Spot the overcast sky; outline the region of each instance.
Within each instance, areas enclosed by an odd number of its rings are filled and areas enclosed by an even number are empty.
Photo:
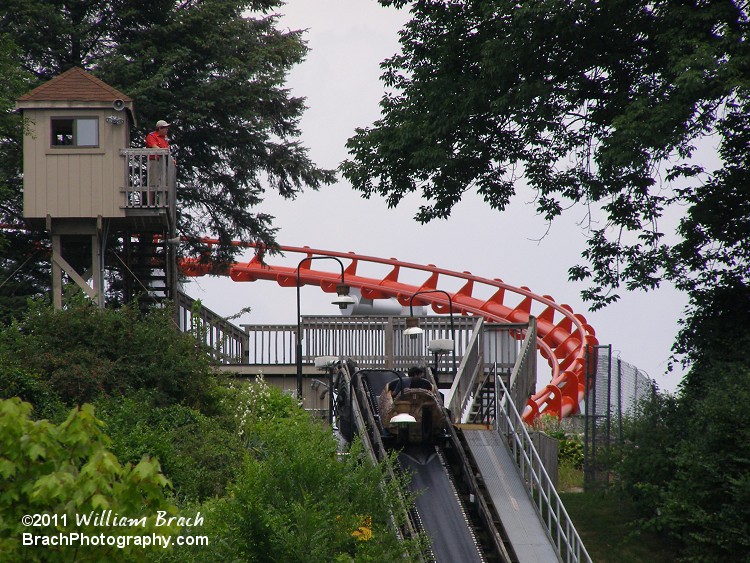
[[[364,200],[343,180],[318,192],[310,191],[290,203],[270,195],[259,209],[276,217],[279,244],[357,253],[436,266],[457,271],[468,271],[484,278],[500,278],[514,286],[527,286],[538,294],[547,294],[584,315],[595,330],[600,344],[611,344],[615,355],[643,370],[664,390],[675,390],[680,374],[664,375],[671,346],[686,299],[668,286],[649,293],[624,294],[620,302],[591,314],[578,295],[585,286],[567,281],[567,268],[580,262],[586,235],[577,224],[586,216],[582,208],[574,209],[550,227],[535,215],[532,192],[521,189],[507,212],[491,211],[476,195],[466,196],[448,219],[421,225],[412,219],[421,201],[414,196],[395,209],[388,209],[383,199]],[[308,109],[302,121],[302,138],[317,166],[335,169],[347,156],[345,143],[357,127],[366,127],[379,117],[379,101],[383,91],[378,64],[398,51],[398,32],[409,13],[381,7],[375,0],[290,0],[282,10],[281,28],[304,29],[310,51],[305,62],[292,71],[288,84],[296,96],[306,97]],[[248,306],[253,310],[236,323],[296,323],[295,288],[280,288],[273,282],[236,283],[226,278],[203,278],[192,280],[185,289],[193,297],[202,299],[205,305],[226,317]],[[336,314],[329,297],[318,289],[304,287],[301,300],[303,314]],[[299,256],[272,261],[296,267]],[[539,385],[544,386],[550,379],[542,370],[547,364],[540,364]],[[323,260],[314,266],[323,268]]]

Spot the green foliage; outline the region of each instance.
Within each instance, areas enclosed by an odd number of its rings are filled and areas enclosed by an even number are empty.
[[[0,330],[0,357],[38,375],[66,404],[80,404],[104,395],[119,394],[127,390],[144,388],[152,389],[159,403],[184,402],[192,406],[210,410],[214,402],[215,383],[208,358],[190,335],[180,333],[174,326],[168,310],[155,310],[143,317],[134,308],[100,309],[82,298],[63,310],[54,310],[48,305],[38,303],[33,305],[20,321]],[[0,389],[0,394],[7,396],[8,390]]]
[[[404,485],[400,482],[383,483],[385,465],[373,466],[365,457],[361,444],[355,443],[345,455],[337,454],[337,443],[329,428],[313,420],[297,405],[295,400],[259,380],[240,393],[236,415],[250,453],[228,496],[201,504],[208,527],[203,531],[216,538],[206,550],[178,550],[159,559],[177,561],[232,560],[267,562],[383,561],[401,559],[404,553],[412,553],[419,545],[398,541],[390,525],[396,488]],[[360,539],[352,533],[365,526],[372,534],[369,540]]]
[[[697,404],[685,404],[683,408],[689,412],[681,429],[681,439],[674,450],[675,472],[664,495],[660,511],[660,520],[683,546],[683,558],[688,561],[724,561],[750,549],[750,457],[747,452],[747,445],[750,441],[750,426],[743,406],[750,398],[750,390],[746,384],[750,379],[750,369],[745,365],[731,364],[717,367],[711,373],[712,383]]]
[[[239,435],[251,440],[256,427],[274,424],[279,420],[291,420],[300,421],[306,418],[307,414],[300,407],[298,401],[291,396],[283,393],[278,389],[265,383],[262,373],[258,373],[254,384],[230,384],[231,393],[224,397],[224,409],[234,413]]]
[[[534,428],[545,433],[558,441],[558,463],[579,471],[583,468],[584,452],[582,437],[566,428],[563,424],[556,416],[550,415],[543,415],[534,421]]]
[[[547,0],[532,2],[410,2],[406,0],[380,0],[381,5],[410,6],[411,18],[400,35],[401,52],[383,63],[383,81],[388,91],[381,100],[382,117],[369,128],[358,129],[347,145],[352,157],[340,166],[343,173],[364,196],[382,195],[391,207],[413,192],[420,193],[424,202],[415,215],[420,222],[447,217],[466,192],[473,190],[493,209],[505,210],[517,190],[530,188],[541,217],[550,222],[580,202],[589,238],[583,264],[569,268],[570,279],[591,282],[582,294],[596,309],[618,299],[618,289],[653,289],[665,278],[690,291],[750,283],[748,150],[750,89],[746,70],[750,61],[747,3],[615,0],[605,2]],[[663,232],[663,218],[672,208],[683,217],[676,234]],[[718,169],[702,148],[718,145]]]
[[[721,561],[747,551],[750,546],[750,480],[750,459],[747,455],[747,444],[750,439],[750,425],[742,407],[750,398],[747,382],[750,378],[750,368],[746,362],[718,361],[702,361],[695,369],[703,369],[700,380],[694,374],[689,381],[702,381],[701,386],[685,386],[677,398],[667,395],[656,395],[644,403],[640,412],[625,425],[627,438],[619,471],[623,491],[632,499],[641,519],[641,527],[666,534],[679,546],[679,556],[686,561]]]
[[[735,363],[750,366],[750,359],[746,352],[750,347],[750,328],[746,320],[750,317],[750,285],[737,281],[692,292],[691,307],[689,314],[682,322],[682,330],[675,349],[682,353],[695,365],[682,381],[682,389],[689,396],[701,397],[711,383],[711,378],[704,375],[720,364]]]
[[[228,484],[235,478],[241,467],[243,456],[242,444],[234,428],[226,428],[219,418],[206,416],[195,410],[181,405],[159,406],[150,392],[142,390],[129,396],[98,401],[97,406],[100,418],[105,422],[112,442],[112,450],[121,461],[135,462],[146,455],[158,458],[164,473],[172,483],[174,496],[182,503],[186,501],[195,502],[223,495]]]
[[[640,405],[636,414],[623,420],[624,448],[618,471],[622,486],[625,492],[633,501],[635,509],[646,526],[661,532],[661,526],[657,520],[663,494],[676,471],[674,449],[680,437],[676,433],[679,417],[677,399],[669,394],[654,394],[646,397]]]
[[[165,500],[164,491],[168,484],[157,462],[145,457],[136,464],[121,465],[108,448],[109,441],[90,404],[74,409],[63,423],[55,425],[45,420],[35,421],[30,418],[32,406],[16,398],[0,401],[0,532],[0,549],[4,561],[71,561],[77,557],[93,561],[110,561],[116,558],[129,558],[142,553],[144,548],[108,546],[99,547],[59,546],[30,547],[22,545],[22,533],[48,536],[76,531],[83,534],[120,536],[157,533],[168,536],[178,531],[175,527],[157,527],[155,517],[158,510],[173,515],[177,510]],[[76,514],[100,513],[106,510],[123,517],[137,519],[148,516],[144,526],[78,526]],[[48,525],[35,527],[22,524],[22,516],[36,513],[57,514],[58,520]]]
[[[43,380],[39,375],[28,370],[19,363],[18,359],[0,355],[0,397],[18,397],[25,401],[34,405],[36,418],[55,418],[65,411],[63,404],[48,382]]]
[[[579,470],[583,468],[584,454],[583,444],[577,439],[565,438],[567,439],[560,440],[558,458],[560,464],[563,464]]]
[[[0,223],[12,226],[21,226],[22,199],[20,171],[23,123],[21,115],[14,111],[16,98],[31,86],[33,76],[18,66],[20,50],[10,35],[6,34],[0,23],[0,115]],[[49,284],[50,277],[49,264],[37,264],[42,254],[38,245],[39,236],[23,233],[5,226],[0,231],[0,323],[6,323],[20,310],[24,308],[28,297],[41,295]]]

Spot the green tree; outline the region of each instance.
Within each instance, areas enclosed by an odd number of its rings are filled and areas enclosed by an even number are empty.
[[[334,180],[334,172],[317,168],[300,142],[298,122],[304,110],[304,99],[292,96],[283,83],[290,68],[302,60],[307,50],[299,31],[283,31],[276,27],[278,16],[270,13],[284,4],[279,0],[211,0],[180,2],[172,0],[105,2],[94,0],[9,0],[0,7],[0,38],[0,52],[11,53],[14,67],[0,64],[0,107],[0,124],[1,188],[13,205],[0,207],[2,223],[20,224],[21,127],[17,116],[10,116],[8,104],[31,88],[74,66],[82,67],[134,98],[139,125],[131,138],[139,147],[158,118],[171,121],[171,140],[179,167],[179,231],[183,236],[213,236],[222,243],[214,248],[214,260],[227,261],[239,250],[228,243],[233,240],[261,242],[273,248],[276,229],[271,216],[257,209],[267,189],[277,190],[285,198],[293,198],[305,187],[315,189]],[[28,256],[36,250],[29,242],[22,247]],[[16,74],[33,80],[17,81]]]
[[[641,526],[663,532],[663,526],[658,518],[665,493],[676,472],[675,450],[682,438],[680,433],[676,432],[680,427],[678,405],[676,397],[667,394],[655,393],[647,396],[640,404],[635,414],[624,419],[624,442],[617,470],[621,488],[632,500],[641,520]]]
[[[622,491],[632,499],[639,514],[641,527],[664,534],[671,542],[679,560],[717,562],[747,551],[750,546],[750,464],[745,445],[750,438],[750,426],[742,407],[750,398],[747,383],[750,378],[750,367],[747,361],[714,357],[709,360],[703,359],[692,369],[701,371],[703,385],[698,393],[695,385],[684,385],[677,397],[656,394],[644,403],[639,413],[626,424],[626,441],[618,471]]]
[[[685,561],[721,562],[733,557],[738,553],[747,553],[750,548],[750,458],[747,454],[746,445],[750,439],[750,424],[746,422],[747,416],[742,407],[750,398],[747,382],[750,378],[750,367],[736,362],[725,362],[714,366],[707,373],[713,381],[699,401],[683,401],[683,409],[690,412],[684,419],[687,423],[678,429],[683,433],[675,450],[675,472],[664,495],[660,508],[659,519],[680,546]]]
[[[98,400],[95,404],[99,418],[106,423],[113,453],[123,462],[137,463],[145,455],[158,458],[163,472],[170,480],[174,497],[182,503],[201,501],[205,499],[223,495],[228,484],[234,481],[242,466],[244,451],[234,424],[228,424],[221,415],[207,416],[192,408],[176,404],[164,406],[148,390],[140,390],[127,395]]]
[[[411,192],[421,193],[424,203],[415,216],[421,222],[447,217],[466,191],[475,190],[489,206],[503,211],[521,185],[534,192],[538,213],[550,222],[574,205],[587,217],[588,247],[582,254],[586,262],[569,268],[570,279],[591,281],[583,293],[595,309],[618,299],[618,288],[651,289],[667,278],[690,292],[728,285],[748,285],[750,274],[750,184],[747,180],[750,95],[747,3],[620,0],[602,2],[549,0],[522,3],[502,0],[429,1],[380,0],[384,6],[410,7],[412,17],[401,34],[401,52],[383,63],[383,80],[389,91],[381,101],[382,117],[369,128],[359,129],[347,144],[352,158],[341,165],[342,172],[365,197],[382,194],[393,207]],[[686,211],[677,233],[664,233],[662,218],[669,208]],[[718,168],[707,157],[700,143],[718,146]]]
[[[22,381],[26,373],[33,374],[67,405],[90,402],[101,396],[110,396],[137,389],[149,389],[158,405],[167,405],[178,402],[210,412],[216,402],[216,382],[206,350],[189,335],[178,331],[167,309],[154,310],[144,317],[133,307],[117,309],[100,309],[82,297],[62,310],[54,310],[49,304],[35,303],[20,320],[0,329],[0,368],[5,364],[11,367],[0,378],[0,396],[7,397],[17,393],[14,389],[29,386]]]
[[[17,399],[0,401],[0,530],[0,551],[4,561],[15,562],[88,560],[93,561],[134,560],[143,554],[143,547],[120,547],[112,545],[82,547],[78,541],[70,545],[46,545],[37,547],[24,545],[24,535],[54,537],[71,534],[121,536],[158,534],[170,537],[179,530],[175,526],[157,526],[156,518],[158,510],[173,516],[177,509],[166,501],[163,490],[169,485],[157,462],[144,457],[137,465],[121,465],[108,448],[108,440],[90,405],[74,409],[63,424],[55,425],[45,420],[33,421],[30,417],[32,406]],[[137,519],[147,516],[143,526],[79,525],[75,515],[98,514],[108,510],[121,517]],[[30,523],[24,520],[24,515],[46,514],[55,519]]]
[[[26,233],[12,227],[19,227],[22,210],[20,167],[21,157],[22,119],[14,110],[16,98],[33,84],[33,76],[19,67],[20,50],[9,35],[0,32],[0,119],[0,224],[0,310],[0,322],[8,322],[14,312],[22,309],[28,297],[42,294],[49,284],[50,268],[40,258],[44,256],[39,234]]]

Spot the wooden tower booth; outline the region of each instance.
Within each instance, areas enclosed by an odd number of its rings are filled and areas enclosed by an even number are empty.
[[[24,119],[23,164],[23,214],[29,228],[48,230],[52,243],[52,286],[54,307],[62,307],[64,280],[71,280],[103,308],[105,300],[105,271],[118,271],[118,290],[126,301],[136,295],[158,298],[175,296],[176,287],[175,246],[168,243],[176,234],[176,199],[174,162],[166,149],[131,148],[130,130],[135,124],[133,99],[79,68],[73,68],[20,97],[16,104]]]

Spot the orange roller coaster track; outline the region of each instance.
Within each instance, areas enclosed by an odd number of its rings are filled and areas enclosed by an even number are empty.
[[[300,254],[304,257],[327,256],[350,261],[344,270],[347,285],[359,289],[363,298],[374,299],[394,298],[403,306],[408,306],[410,298],[417,292],[438,289],[449,280],[455,285],[457,280],[463,286],[457,291],[450,293],[454,314],[481,316],[488,322],[507,323],[526,323],[533,314],[537,319],[538,349],[550,366],[552,373],[551,381],[545,387],[529,398],[523,417],[529,423],[542,413],[566,417],[576,413],[585,394],[585,379],[587,371],[587,356],[592,355],[598,342],[594,331],[582,315],[574,313],[569,305],[556,303],[551,296],[534,294],[528,287],[513,287],[499,279],[488,279],[473,275],[469,272],[459,272],[443,269],[430,264],[424,265],[355,254],[302,247],[281,246],[280,250],[285,254]],[[257,253],[249,262],[232,264],[225,272],[215,272],[211,266],[192,259],[184,259],[180,265],[183,275],[200,276],[207,274],[225,274],[235,281],[272,280],[284,287],[297,287],[297,267],[275,265],[260,259]],[[324,292],[335,293],[341,274],[312,268],[312,261],[304,261],[299,268],[300,285],[318,285]],[[443,292],[420,294],[414,304],[428,304],[436,314],[449,314],[449,300]],[[365,263],[389,266],[391,270],[381,279],[356,274],[359,265]],[[404,271],[420,272],[427,277],[419,286],[398,281]],[[473,297],[474,289],[483,286],[490,289],[492,296],[487,299]],[[215,239],[202,239],[205,244],[219,244]],[[255,247],[251,244],[234,243],[238,246]]]

